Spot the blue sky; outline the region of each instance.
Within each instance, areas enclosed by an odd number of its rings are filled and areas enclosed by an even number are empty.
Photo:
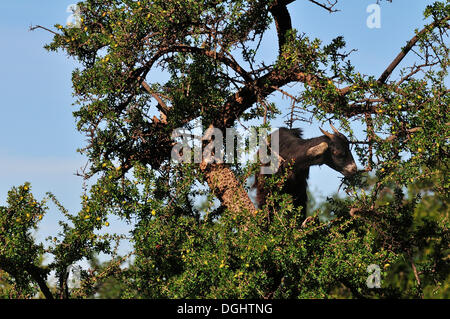
[[[11,187],[20,185],[27,181],[31,182],[34,194],[40,199],[49,190],[72,212],[78,212],[83,181],[73,173],[87,162],[76,150],[84,146],[85,138],[76,131],[75,121],[71,114],[74,110],[71,83],[71,73],[76,64],[61,53],[50,53],[43,49],[44,44],[51,42],[51,34],[43,30],[29,31],[29,25],[36,24],[51,27],[56,23],[64,25],[69,14],[66,10],[73,0],[17,0],[0,2],[0,35],[2,45],[0,52],[0,96],[0,205],[4,205],[7,192]],[[331,14],[305,0],[299,0],[289,6],[294,26],[301,32],[305,32],[311,38],[318,37],[325,43],[340,35],[344,35],[349,49],[359,49],[352,56],[352,60],[361,73],[379,76],[397,54],[402,46],[414,35],[414,29],[424,26],[422,14],[424,7],[434,1],[420,0],[395,0],[391,3],[381,2],[381,29],[369,29],[366,25],[366,20],[369,15],[366,11],[368,5],[377,2],[373,0],[340,0],[337,7],[341,12]],[[312,168],[309,184],[312,190],[319,189],[325,195],[337,190],[339,183],[339,174],[326,167]],[[271,32],[264,38],[262,56],[269,65],[277,51],[275,33]],[[53,209],[41,225],[43,234],[55,233],[58,215]],[[320,132],[317,126],[304,126],[306,137],[319,136]],[[287,100],[275,96],[274,101],[281,104],[289,104]],[[116,231],[121,229],[118,223]]]

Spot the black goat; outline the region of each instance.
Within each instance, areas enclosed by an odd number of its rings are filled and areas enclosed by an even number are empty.
[[[313,165],[320,165],[325,164],[346,176],[353,175],[358,170],[349,148],[349,142],[345,136],[339,132],[334,126],[330,124],[335,134],[320,129],[324,135],[319,137],[308,139],[302,139],[302,129],[297,129],[279,128],[279,155],[281,162],[277,174],[281,174],[286,173],[286,169],[291,166],[281,192],[292,195],[294,207],[301,206],[304,217],[306,218],[307,200],[307,180],[309,176],[309,167]],[[265,188],[263,175],[257,174],[255,178],[255,184],[257,191],[257,202],[260,209],[265,203],[265,198],[268,192]]]

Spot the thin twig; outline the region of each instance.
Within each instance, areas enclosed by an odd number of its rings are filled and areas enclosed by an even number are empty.
[[[33,31],[40,28],[41,29],[45,30],[52,33],[56,35],[58,35],[58,33],[51,30],[47,28],[40,25],[35,25],[37,26],[30,26],[29,30],[32,31]]]

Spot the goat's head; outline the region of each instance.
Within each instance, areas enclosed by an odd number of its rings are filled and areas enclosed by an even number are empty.
[[[347,138],[342,134],[330,123],[330,125],[334,132],[334,135],[320,128],[321,132],[327,137],[327,148],[324,154],[325,156],[324,163],[333,169],[341,173],[345,176],[351,176],[357,172],[357,167],[350,150],[349,146],[349,142]]]

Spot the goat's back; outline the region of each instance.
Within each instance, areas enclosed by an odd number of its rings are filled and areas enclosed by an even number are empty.
[[[300,153],[306,151],[304,143],[305,141],[302,136],[303,132],[301,128],[289,129],[284,127],[279,129],[279,154],[281,158],[280,168],[276,174],[283,174],[291,162],[292,159],[297,158]],[[307,193],[307,180],[309,173],[309,167],[300,169],[299,167],[294,167],[292,171],[289,173],[288,178],[283,188],[283,191],[291,195],[295,206],[302,206],[306,211]],[[260,208],[264,205],[267,192],[264,181],[264,175],[259,173],[255,175],[255,183],[252,185],[257,189],[256,200]]]

